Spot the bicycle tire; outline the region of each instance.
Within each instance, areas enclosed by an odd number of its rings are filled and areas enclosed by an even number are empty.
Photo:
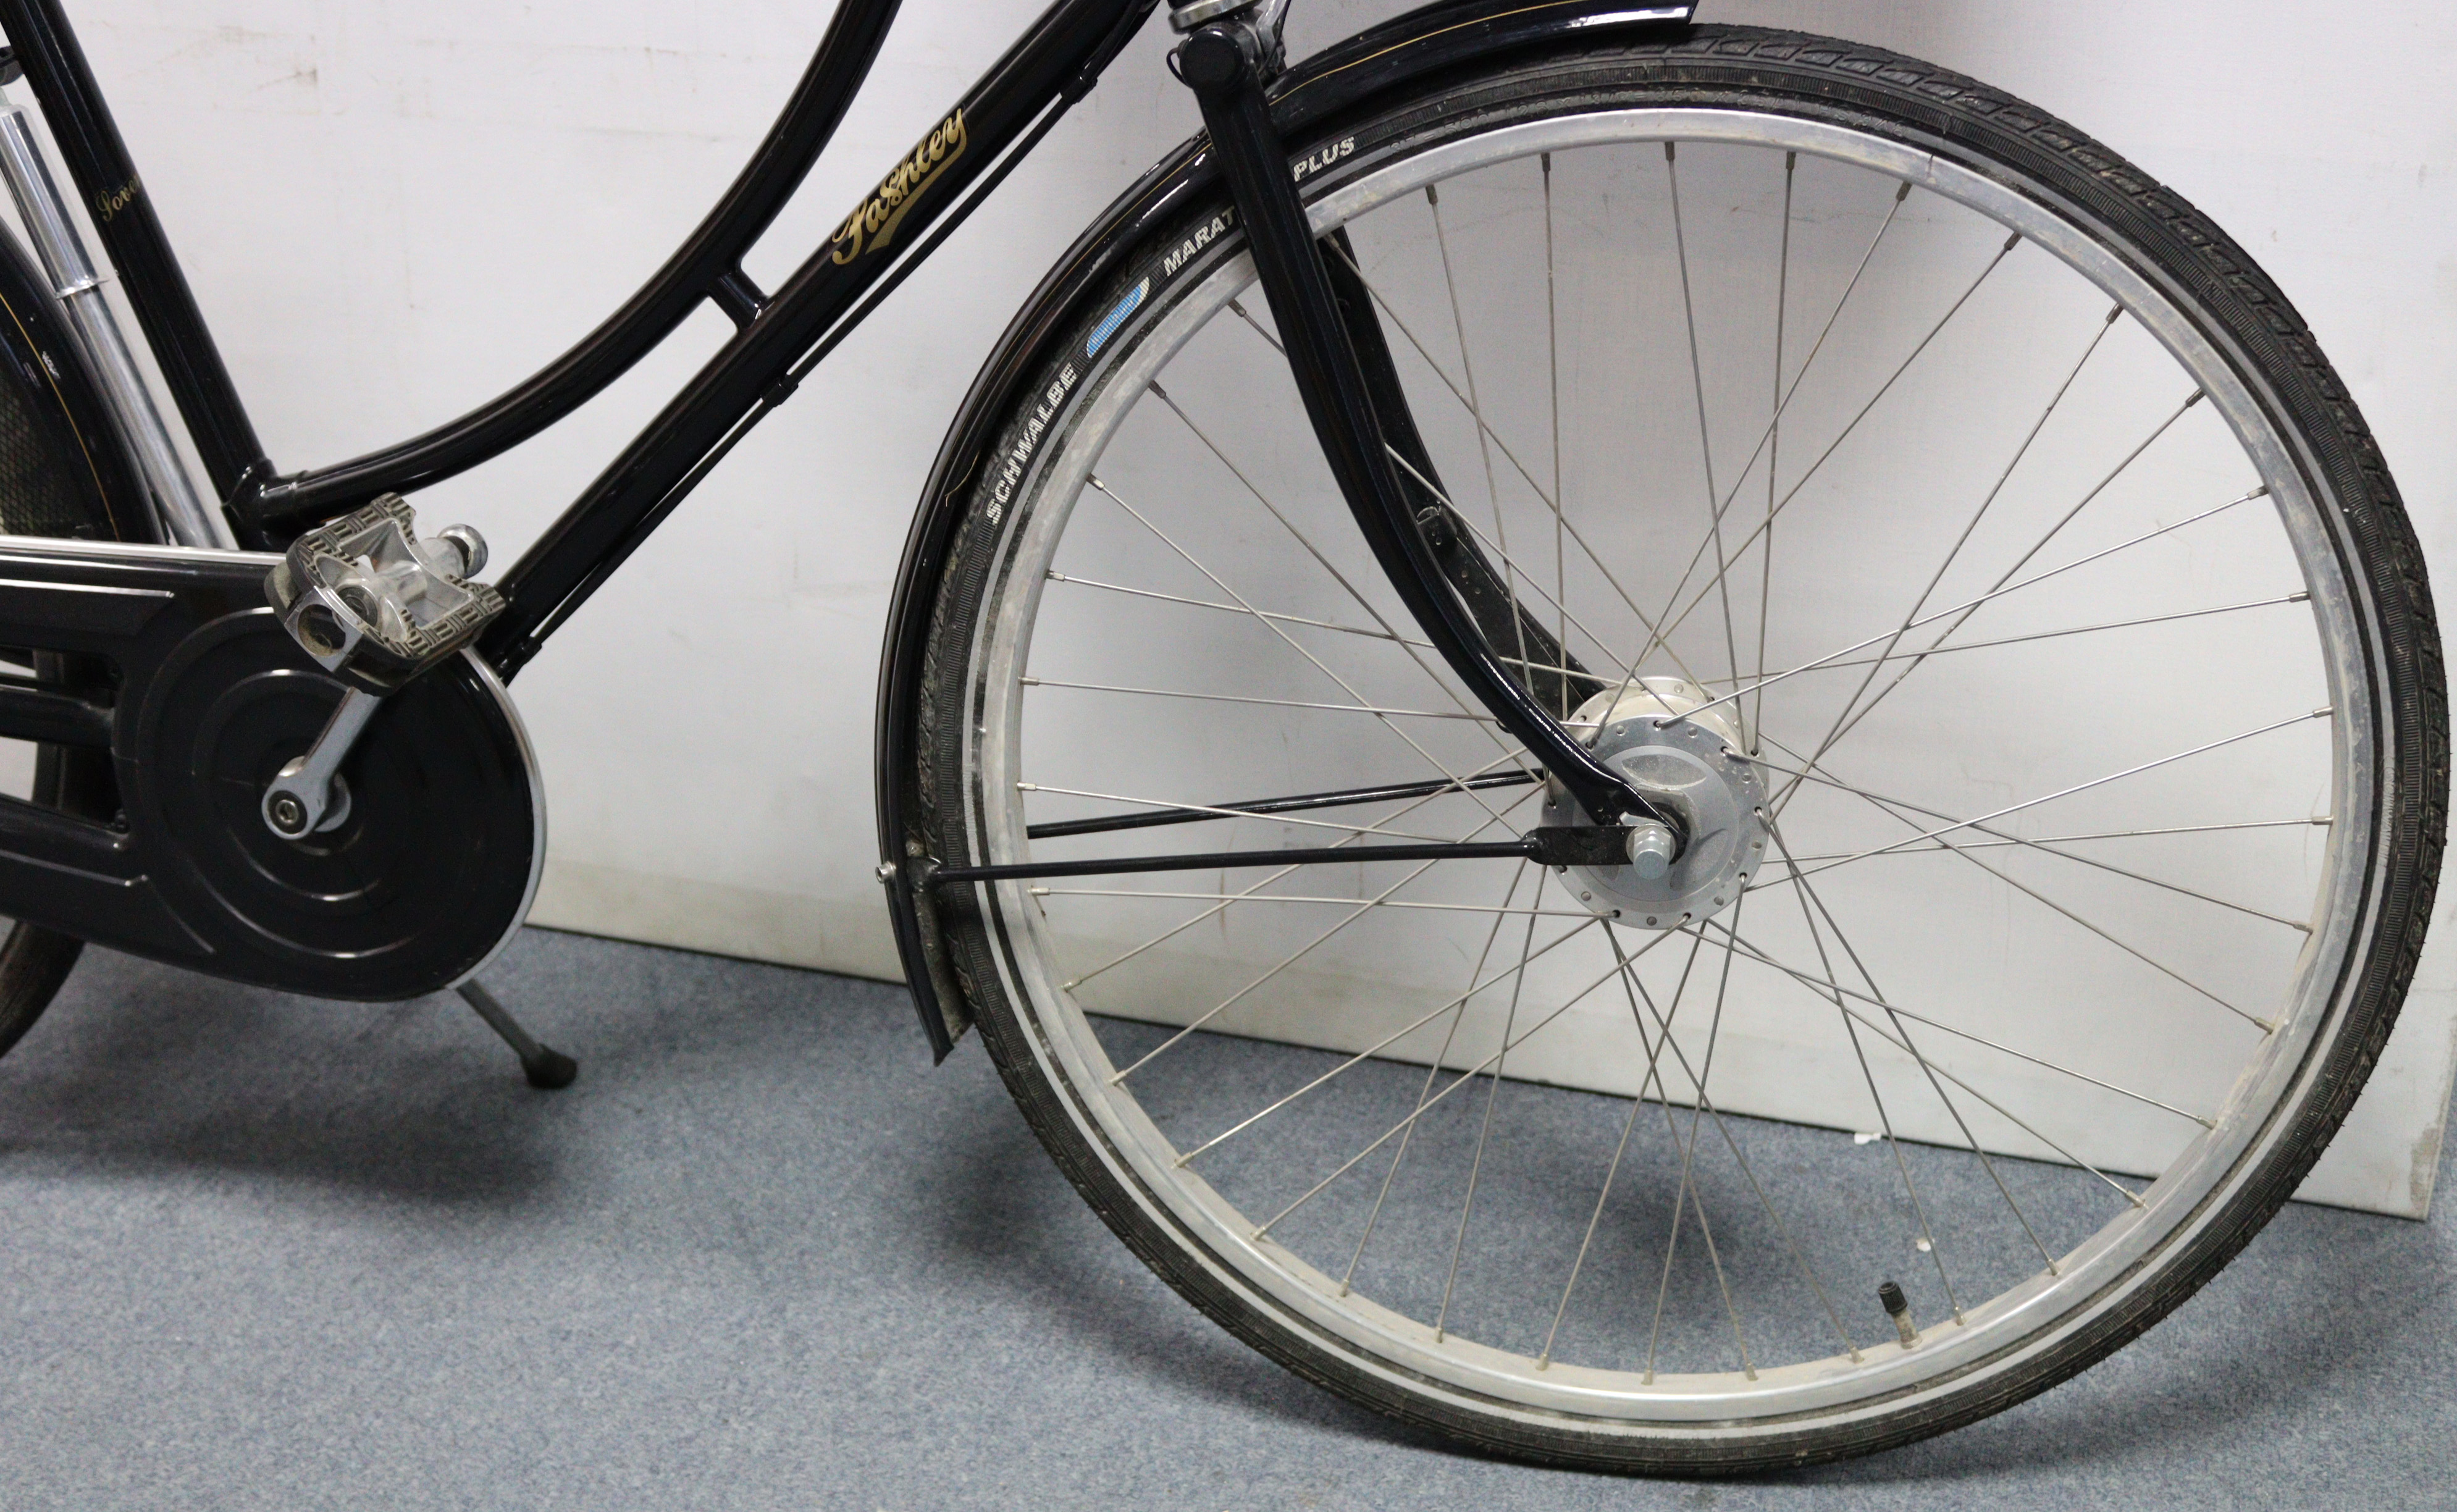
[[[1351,157],[1353,171],[1317,174],[1303,186],[1317,203],[1373,169],[1517,126],[1624,108],[1744,112],[1844,128],[1961,166],[2013,189],[2156,283],[2234,363],[2276,427],[2332,528],[2345,580],[2359,593],[2364,677],[2376,693],[2376,787],[2353,951],[2281,1094],[2203,1203],[2120,1277],[1949,1379],[1782,1420],[1629,1421],[1493,1399],[1378,1357],[1263,1287],[1169,1207],[1087,1108],[1100,1093],[1065,1075],[1049,1030],[1017,989],[1021,896],[981,886],[940,897],[955,977],[1010,1092],[1063,1170],[1132,1251],[1196,1307],[1284,1367],[1352,1400],[1479,1450],[1547,1463],[1663,1474],[1725,1474],[1811,1463],[1906,1443],[1993,1414],[2072,1377],[2150,1327],[2211,1278],[2288,1199],[2343,1121],[2394,1025],[2428,921],[2447,819],[2447,716],[2440,650],[2420,550],[2388,472],[2351,399],[2291,306],[2237,244],[2178,196],[2050,114],[1949,71],[1855,43],[1745,28],[1700,27],[1675,38],[1474,68],[1371,109],[1290,148],[1293,163]],[[1028,612],[1011,551],[1036,501],[1032,477],[1092,407],[1101,383],[1073,376],[1102,346],[1126,347],[1173,309],[1167,280],[1197,248],[1215,265],[1236,255],[1236,234],[1217,202],[1198,206],[1138,249],[1100,299],[1062,321],[992,455],[1019,464],[982,476],[932,597],[931,635],[917,709],[918,793],[942,865],[990,861],[979,818],[987,623]]]

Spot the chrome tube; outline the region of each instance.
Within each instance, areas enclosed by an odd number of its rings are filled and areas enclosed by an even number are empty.
[[[94,266],[42,155],[24,108],[0,98],[0,167],[26,228],[95,376],[121,436],[150,494],[167,541],[187,547],[230,548],[237,544],[218,509],[209,507],[200,496],[128,347],[102,288],[103,279]]]

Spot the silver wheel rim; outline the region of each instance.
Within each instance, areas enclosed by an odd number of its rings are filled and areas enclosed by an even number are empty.
[[[1963,1323],[1905,1353],[1865,1336],[1857,1363],[1844,1354],[1716,1376],[1659,1374],[1654,1380],[1494,1349],[1380,1307],[1285,1249],[1251,1237],[1255,1222],[1176,1161],[1182,1150],[1131,1097],[1105,1090],[1117,1068],[1054,964],[1061,952],[1025,883],[983,893],[1000,940],[1003,986],[1023,1016],[1045,1075],[1069,1092],[1069,1112],[1166,1226],[1185,1233],[1211,1270],[1264,1310],[1313,1330],[1360,1368],[1485,1412],[1621,1429],[1731,1436],[1901,1407],[1951,1383],[1965,1386],[2050,1349],[2130,1295],[2139,1261],[2188,1240],[2283,1135],[2275,1112],[2293,1107],[2318,1067],[2311,1049],[2343,1011],[2335,992],[2359,946],[2370,835],[2343,818],[2374,816],[2374,687],[2363,658],[2361,614],[2305,479],[2305,462],[2264,418],[2266,405],[2183,303],[2089,235],[2069,206],[2059,214],[1967,167],[1878,136],[1784,115],[1697,110],[1621,110],[1543,119],[1367,161],[1312,203],[1317,229],[1350,222],[1431,184],[1543,153],[1662,141],[1744,145],[1855,166],[1902,180],[2019,232],[2119,302],[2207,392],[2268,489],[2312,596],[2334,715],[2330,841],[2312,934],[2295,972],[2288,1011],[2246,1066],[2230,1102],[2131,1209],[2055,1259],[2058,1267],[1965,1309]],[[1030,857],[1020,796],[1025,672],[1047,570],[1087,480],[1146,383],[1251,280],[1243,255],[1217,259],[1196,283],[1118,342],[1084,383],[1099,387],[1059,448],[1037,461],[1001,560],[1014,589],[990,596],[981,626],[981,725],[1002,738],[968,742],[974,854],[993,862]]]

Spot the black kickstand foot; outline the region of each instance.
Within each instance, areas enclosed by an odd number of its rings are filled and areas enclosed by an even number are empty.
[[[517,1023],[483,986],[473,981],[464,983],[456,989],[472,1009],[511,1046],[520,1059],[526,1079],[531,1087],[550,1090],[569,1086],[577,1076],[578,1062],[541,1044]]]

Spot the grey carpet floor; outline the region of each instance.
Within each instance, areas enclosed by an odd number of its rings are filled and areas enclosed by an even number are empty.
[[[474,1017],[448,997],[382,1009],[310,1004],[93,952],[49,1016],[0,1067],[0,1509],[222,1507],[1299,1508],[2448,1507],[2457,1418],[2457,1203],[2426,1224],[2290,1207],[2219,1280],[2148,1337],[2068,1386],[1946,1440],[1786,1479],[1706,1484],[1636,1482],[1476,1460],[1343,1405],[1245,1351],[1170,1294],[1114,1241],[1043,1156],[975,1045],[933,1070],[900,988],[531,929],[489,977],[507,1005],[585,1067],[575,1088],[537,1094]]]

